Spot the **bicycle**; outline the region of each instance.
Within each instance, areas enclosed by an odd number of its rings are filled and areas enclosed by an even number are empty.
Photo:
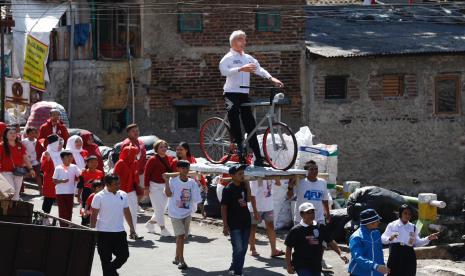
[[[270,90],[270,102],[246,103],[241,105],[254,107],[261,106],[270,106],[264,117],[257,123],[255,128],[243,141],[241,146],[245,149],[248,144],[250,137],[261,129],[263,129],[262,125],[267,124],[266,130],[263,134],[262,149],[266,160],[272,168],[280,170],[287,170],[292,167],[295,163],[297,155],[297,141],[291,129],[284,123],[276,119],[276,110],[280,115],[280,107],[276,105],[284,98],[284,93],[276,93],[283,88],[271,87],[262,87],[240,86],[242,88],[248,88],[258,90]],[[206,159],[212,163],[217,164],[223,164],[227,162],[235,152],[235,145],[232,141],[230,133],[230,126],[226,114],[224,118],[214,117],[207,119],[202,125],[200,131],[200,147]]]

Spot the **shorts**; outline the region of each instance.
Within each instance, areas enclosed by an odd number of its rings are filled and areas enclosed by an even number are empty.
[[[190,224],[191,220],[191,216],[189,216],[183,219],[171,218],[171,220],[173,228],[174,234],[176,236],[186,235],[189,231]]]
[[[254,217],[253,212],[251,212],[251,223],[255,225],[261,223],[263,219],[266,222],[273,222],[274,220],[274,213],[272,209],[271,211],[259,212],[258,211],[259,217],[259,221],[256,221]]]

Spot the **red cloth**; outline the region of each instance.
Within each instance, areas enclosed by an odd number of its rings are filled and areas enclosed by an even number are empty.
[[[92,201],[95,195],[95,193],[93,193],[90,195],[89,196],[85,203],[87,209],[90,210],[91,210],[91,207]]]
[[[166,166],[155,156],[151,156],[147,162],[144,172],[144,187],[150,187],[150,181],[157,183],[165,183],[165,180],[163,178],[163,173],[168,172]],[[172,172],[176,172],[176,166],[175,159],[172,157],[167,155],[163,158],[166,164],[170,168]]]
[[[38,159],[40,163],[40,161],[43,153],[44,152],[46,151],[46,148],[44,148],[44,139],[40,139],[39,141],[38,139],[35,148],[36,153],[37,157],[37,161]]]
[[[55,184],[54,184],[53,180],[53,176],[55,168],[53,161],[51,159],[47,160],[45,159],[47,158],[42,158],[41,163],[41,170],[43,173],[43,196],[47,198],[56,198]]]
[[[4,149],[3,144],[4,143],[0,143],[0,157],[1,161],[0,166],[1,164],[0,171],[3,172],[13,172],[15,166],[16,167],[22,167],[24,164],[24,155],[26,155],[26,149],[21,143],[17,143],[17,145],[15,146],[11,146],[9,145],[10,152],[10,156],[7,155]]]
[[[105,170],[104,169],[104,164],[102,155],[97,144],[95,143],[89,143],[89,141],[93,135],[91,132],[87,131],[81,131],[80,135],[83,141],[83,149],[87,151],[89,156],[93,155],[97,157],[98,163],[97,169],[101,171]]]
[[[48,119],[46,123],[42,124],[39,130],[39,134],[38,139],[45,139],[44,142],[44,146],[46,149],[47,144],[48,144],[46,139],[49,135],[53,134],[53,128],[52,124],[51,119]],[[62,121],[58,121],[57,126],[56,134],[62,138],[63,138],[64,142],[64,147],[69,137],[69,135],[68,131],[66,127],[63,123]]]
[[[3,123],[5,122],[0,122],[0,137],[3,137],[3,134],[7,127],[7,124]]]
[[[123,192],[129,193],[135,190],[139,195],[141,192],[139,185],[139,181],[138,166],[137,162],[135,159],[138,151],[136,147],[128,146],[121,150],[120,158],[115,165],[114,170],[114,174],[118,175],[120,179],[120,190],[125,191]]]
[[[85,169],[82,173],[81,175],[83,178],[84,183],[84,187],[91,188],[92,188],[92,184],[87,182],[89,182],[95,180],[102,180],[104,176],[104,174],[102,171],[98,170],[90,171],[89,169]]]
[[[137,148],[138,150],[137,155],[140,151],[140,155],[138,161],[138,168],[139,174],[143,174],[145,168],[146,162],[146,152],[145,145],[142,140],[138,139],[135,141],[131,140],[128,138],[122,142],[121,146],[121,150],[120,157],[123,149],[128,146],[131,145]]]
[[[191,155],[191,156],[186,159],[190,164],[194,164],[197,163],[195,157]],[[200,181],[199,179],[201,185],[205,187],[207,183],[207,182],[204,176],[202,174],[200,179]],[[172,171],[176,171],[176,167],[177,165],[178,159],[174,159],[173,161],[173,165],[171,166],[175,169]]]

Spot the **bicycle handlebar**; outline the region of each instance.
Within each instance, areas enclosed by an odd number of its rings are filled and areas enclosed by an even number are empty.
[[[257,90],[269,90],[270,92],[270,96],[269,101],[271,106],[272,105],[274,97],[277,93],[276,92],[277,90],[281,90],[285,87],[277,87],[273,86],[269,87],[263,86],[264,87],[250,86],[240,86],[240,88],[246,88]]]
[[[268,86],[262,86],[264,87],[256,86],[240,86],[240,88],[247,89],[264,90],[272,90],[283,89],[284,87]]]

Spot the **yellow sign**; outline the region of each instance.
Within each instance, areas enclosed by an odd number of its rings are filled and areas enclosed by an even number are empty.
[[[32,87],[38,90],[45,91],[45,82],[44,77],[45,69],[45,65],[48,53],[48,46],[44,44],[29,34],[27,37],[26,52],[24,67],[24,72],[23,79],[29,81],[31,86]]]

